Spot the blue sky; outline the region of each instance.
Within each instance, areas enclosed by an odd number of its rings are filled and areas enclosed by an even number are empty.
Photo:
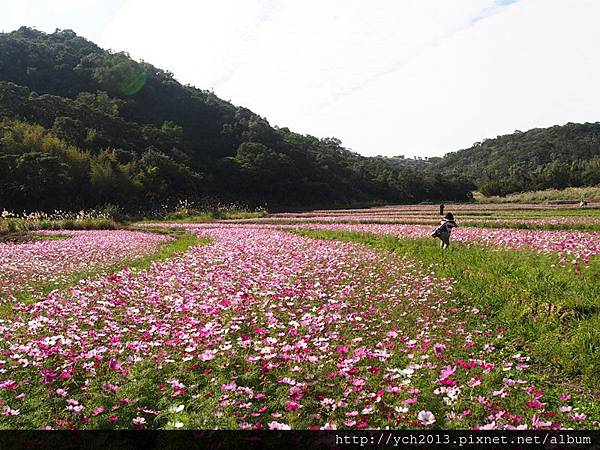
[[[173,72],[179,81],[212,90],[223,98],[252,109],[274,124],[321,137],[336,136],[347,146],[362,154],[438,156],[470,145],[475,141],[514,131],[569,122],[599,121],[600,117],[600,90],[596,87],[600,72],[596,46],[600,39],[600,29],[595,22],[600,15],[600,2],[593,0],[381,0],[372,3],[365,0],[171,0],[167,2],[156,0],[4,0],[0,28],[7,32],[23,24],[47,31],[67,27],[107,48],[128,51],[132,56]]]

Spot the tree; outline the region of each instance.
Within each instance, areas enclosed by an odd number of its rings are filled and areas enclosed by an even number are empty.
[[[110,98],[105,91],[97,91],[95,94],[84,92],[79,93],[76,99],[77,102],[84,104],[95,110],[111,116],[118,116],[119,110],[119,104],[123,102],[113,98]]]
[[[145,85],[147,76],[145,71],[143,65],[132,60],[125,52],[113,53],[115,54],[106,53],[94,71],[93,78],[101,84],[107,91],[128,96],[134,95],[142,89]]]

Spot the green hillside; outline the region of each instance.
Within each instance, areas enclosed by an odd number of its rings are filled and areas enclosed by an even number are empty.
[[[570,123],[563,126],[535,129],[524,132],[519,131],[475,144],[470,148],[447,154],[442,158],[433,158],[428,161],[428,169],[441,172],[446,175],[456,175],[465,176],[476,184],[480,191],[487,195],[504,195],[515,192],[532,191],[554,188],[559,189],[568,187],[592,186],[600,183],[600,122],[579,124]]]
[[[367,158],[346,150],[336,138],[318,138],[271,126],[266,119],[247,109],[222,100],[212,92],[182,85],[169,73],[144,62],[136,62],[126,54],[106,51],[69,30],[48,34],[24,27],[0,37],[0,208],[23,210],[75,209],[113,203],[128,209],[148,209],[181,199],[213,198],[271,207],[298,206],[328,206],[378,202],[414,202],[439,199],[465,200],[473,186],[461,177],[447,177],[435,172],[411,167],[392,167],[380,158]]]

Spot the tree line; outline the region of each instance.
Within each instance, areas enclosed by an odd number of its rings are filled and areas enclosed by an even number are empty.
[[[503,196],[511,193],[554,188],[559,189],[570,187],[592,186],[600,184],[600,122],[579,124],[571,123],[561,126],[534,129],[524,132],[520,131],[475,143],[472,147],[448,154],[442,158],[432,158],[427,161],[428,168],[450,176],[459,174],[469,179],[484,195],[498,195]]]

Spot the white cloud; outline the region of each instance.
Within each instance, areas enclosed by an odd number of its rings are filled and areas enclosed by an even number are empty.
[[[600,74],[600,64],[594,56],[596,43],[600,41],[600,30],[596,25],[596,18],[600,16],[600,3],[580,0],[567,3],[560,0],[526,0],[513,5],[501,13],[479,22],[413,58],[408,64],[328,109],[323,117],[323,123],[334,120],[345,125],[336,131],[346,130],[345,141],[356,148],[370,153],[440,155],[448,151],[466,147],[475,141],[513,131],[564,123],[600,120],[600,92],[596,87]],[[348,112],[348,108],[359,103],[371,114],[361,118]],[[377,129],[373,134],[360,132]]]

